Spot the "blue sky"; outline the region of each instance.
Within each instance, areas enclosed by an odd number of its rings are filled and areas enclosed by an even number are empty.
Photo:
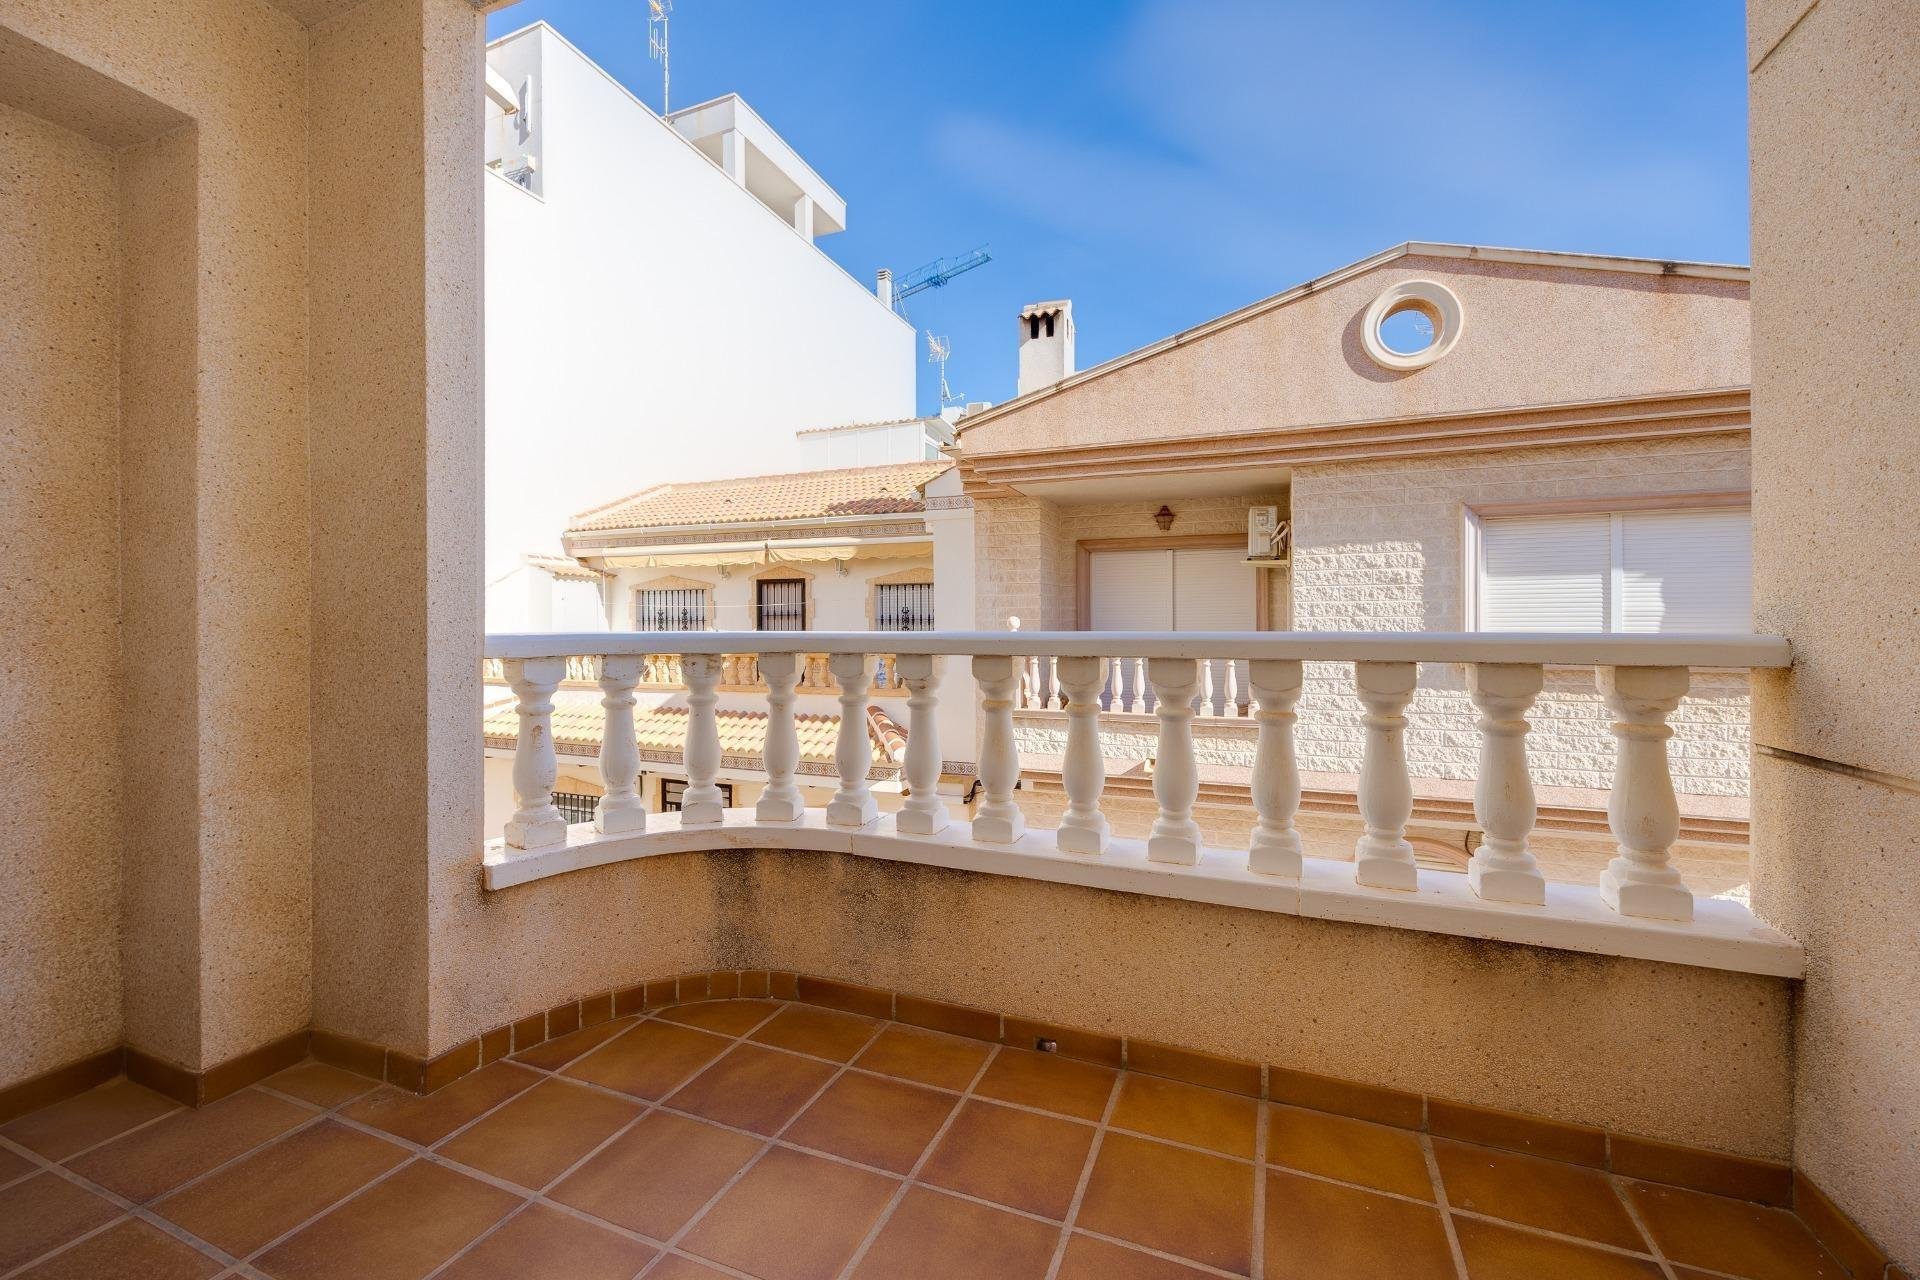
[[[1073,298],[1080,366],[1084,368],[1409,238],[1741,263],[1748,259],[1748,211],[1743,13],[1740,0],[1390,3],[1199,0],[1161,4],[738,0],[678,0],[671,30],[675,105],[738,91],[848,200],[850,229],[820,245],[860,279],[990,244],[995,261],[912,303],[912,321],[953,339],[948,381],[969,399],[1004,400],[1013,393],[1015,311],[1028,300]],[[657,108],[660,68],[646,57],[645,0],[526,0],[489,17],[490,36],[544,18]],[[934,406],[932,369],[921,366],[921,409]]]

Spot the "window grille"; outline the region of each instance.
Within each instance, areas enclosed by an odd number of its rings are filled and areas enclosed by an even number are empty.
[[[672,588],[668,589],[640,589],[636,606],[636,630],[669,632],[706,630],[708,607],[708,591],[697,588]]]
[[[804,579],[760,579],[756,584],[756,629],[766,631],[801,631],[807,629],[806,610],[806,583]]]
[[[553,803],[557,807],[568,824],[586,823],[593,821],[600,797],[589,795],[555,791],[553,795]]]
[[[875,589],[875,630],[897,632],[928,631],[935,630],[933,588],[932,583],[909,583],[905,584],[876,584]]]
[[[682,812],[684,794],[688,785],[685,780],[664,778],[661,781],[660,804],[660,812]],[[718,783],[723,807],[733,808],[733,791],[731,783]]]

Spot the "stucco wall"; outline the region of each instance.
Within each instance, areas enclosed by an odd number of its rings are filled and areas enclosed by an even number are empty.
[[[1293,474],[1293,617],[1296,630],[1466,630],[1463,540],[1467,505],[1560,499],[1595,500],[1689,492],[1742,491],[1749,487],[1748,447],[1743,434],[1678,440],[1565,446],[1411,461],[1389,460],[1303,467]],[[1748,784],[1748,700],[1746,676],[1700,672],[1672,722],[1676,731],[1668,750],[1677,791],[1696,795],[1743,796]],[[1589,670],[1552,671],[1533,712],[1527,747],[1537,785],[1609,789],[1615,754],[1607,715]],[[1417,777],[1472,779],[1478,734],[1463,667],[1426,666],[1409,717],[1407,756]],[[1363,738],[1350,665],[1310,663],[1297,732],[1302,769],[1342,773],[1358,772]]]
[[[12,618],[3,637],[8,652],[32,655],[76,625],[95,643],[126,618],[118,661],[89,662],[62,681],[121,701],[107,723],[97,706],[65,723],[51,717],[10,718],[9,732],[44,763],[80,743],[124,779],[72,805],[90,812],[47,840],[52,851],[113,817],[120,790],[127,830],[102,842],[122,856],[124,907],[112,928],[127,965],[127,1040],[190,1069],[222,1060],[307,1023],[307,734],[305,37],[292,16],[254,0],[188,0],[161,13],[133,4],[66,5],[6,0],[0,7],[0,100],[81,132],[116,155],[115,207],[58,201],[52,188],[16,187],[30,232],[70,246],[90,231],[119,262],[121,290],[103,364],[70,351],[36,369],[8,364],[8,385],[28,389],[26,451],[5,477],[8,510],[29,499],[34,473],[58,455],[38,451],[57,401],[105,389],[118,414],[111,437],[80,412],[71,474],[44,494],[63,509],[36,527],[12,561],[60,572],[78,592],[52,609]],[[16,1022],[101,1019],[59,999],[72,950],[94,947],[115,895],[102,891],[96,907],[62,922],[71,939],[39,968],[7,972]],[[29,901],[56,902],[93,859],[85,855],[19,885]],[[15,1058],[10,1037],[0,1077],[53,1067],[72,1046],[32,1041]],[[47,316],[12,311],[27,346],[61,327]],[[119,600],[89,603],[86,595],[115,578]],[[107,472],[100,449],[110,440],[121,475]],[[46,400],[33,386],[66,388]],[[126,359],[111,367],[115,337]]]
[[[447,964],[435,979],[436,1051],[534,1010],[652,976],[713,967],[785,967],[1111,1032],[1132,1034],[1314,1071],[1770,1158],[1787,1154],[1787,983],[1779,980],[1288,917],[829,854],[726,851],[671,856],[585,871],[486,895],[469,865],[448,901]]]
[[[1809,965],[1796,1036],[1795,1161],[1908,1269],[1920,1269],[1920,1017],[1913,981],[1920,944],[1920,739],[1913,726],[1920,695],[1920,539],[1912,514],[1920,487],[1920,346],[1901,319],[1913,294],[1911,257],[1920,192],[1920,28],[1903,0],[1811,4],[1804,0],[1756,0],[1748,14],[1755,257],[1753,425],[1757,623],[1793,640],[1795,668],[1755,687],[1755,907],[1806,945]],[[1872,770],[1865,780],[1833,770]]]
[[[1080,382],[1067,391],[961,425],[960,440],[968,454],[1110,444],[1326,423],[1368,422],[1395,417],[1744,386],[1748,383],[1747,285],[1742,282],[1410,256],[1345,280],[1207,335]],[[1416,277],[1442,280],[1460,297],[1465,317],[1461,340],[1449,355],[1412,377],[1383,370],[1364,355],[1359,320],[1374,298],[1393,284]]]

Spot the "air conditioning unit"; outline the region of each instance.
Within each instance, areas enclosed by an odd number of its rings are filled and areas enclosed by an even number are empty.
[[[1252,561],[1280,561],[1288,555],[1289,523],[1281,520],[1278,506],[1252,507],[1248,512],[1248,533],[1247,558]]]

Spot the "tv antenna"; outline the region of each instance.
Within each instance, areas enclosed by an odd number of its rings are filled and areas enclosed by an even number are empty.
[[[670,72],[669,53],[669,20],[673,6],[673,0],[648,0],[649,10],[648,26],[649,56],[660,63],[662,68],[662,117],[669,113]]]
[[[925,334],[928,347],[928,361],[939,366],[939,400],[942,408],[962,401],[963,397],[950,390],[946,375],[946,363],[951,353],[951,339],[946,336],[937,336],[929,329]]]

